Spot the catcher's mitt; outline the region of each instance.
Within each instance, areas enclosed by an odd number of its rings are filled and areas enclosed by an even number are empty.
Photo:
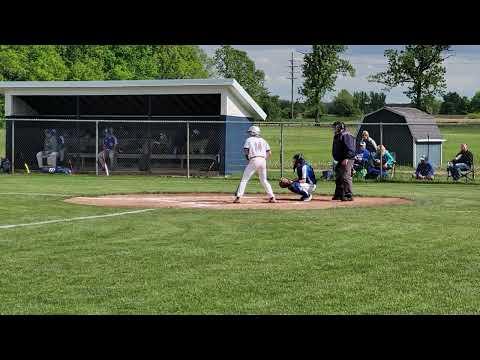
[[[290,179],[282,177],[279,182],[279,186],[282,188],[286,188],[290,186],[292,183],[292,181]]]

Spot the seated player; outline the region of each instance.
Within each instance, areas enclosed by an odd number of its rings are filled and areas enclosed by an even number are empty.
[[[311,165],[305,161],[303,154],[298,154],[294,155],[293,160],[293,171],[297,173],[297,178],[293,180],[288,188],[291,191],[297,194],[301,195],[300,201],[311,201],[312,197],[312,193],[316,190],[316,179],[314,171]]]
[[[471,169],[473,162],[473,155],[468,149],[468,144],[461,144],[460,148],[460,152],[447,164],[447,170],[455,181],[459,180],[460,176],[460,171],[467,171]]]
[[[103,169],[106,173],[108,177],[109,173],[108,168],[106,165],[106,159],[108,158],[110,162],[110,167],[113,168],[114,160],[116,149],[118,142],[117,138],[113,134],[113,128],[105,128],[105,136],[103,142],[103,150],[98,154],[98,158],[99,162]]]
[[[417,167],[416,172],[412,175],[418,180],[433,180],[434,178],[434,170],[431,164],[429,163],[427,158],[424,155],[420,157],[420,161]]]
[[[382,173],[382,177],[388,177],[388,172],[393,166],[394,160],[392,156],[385,147],[385,146],[381,144],[377,146],[377,151],[370,156],[369,165],[367,171],[367,177],[375,179]]]
[[[47,158],[47,166],[56,167],[57,162],[57,158],[59,154],[58,149],[58,140],[56,134],[56,129],[47,129],[44,131],[45,135],[44,146],[44,150],[37,153],[36,155],[39,169],[41,169],[45,166],[43,162],[43,158]]]
[[[353,168],[353,173],[355,173],[364,169],[367,167],[370,156],[370,152],[366,149],[366,144],[364,141],[360,142],[360,147],[356,154],[354,161]]]

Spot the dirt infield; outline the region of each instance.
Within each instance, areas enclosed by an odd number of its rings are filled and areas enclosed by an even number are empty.
[[[298,201],[299,197],[288,194],[277,196],[277,203],[268,203],[268,199],[264,196],[260,195],[251,195],[243,197],[241,203],[235,204],[231,201],[235,198],[230,194],[206,193],[179,193],[175,194],[144,194],[112,195],[96,197],[77,197],[64,200],[70,203],[110,207],[129,208],[193,208],[233,210],[240,209],[321,209],[341,207],[351,207],[397,205],[409,204],[413,202],[407,199],[391,197],[356,197],[354,201],[344,202],[331,200],[331,196],[314,196],[311,202],[306,202]]]

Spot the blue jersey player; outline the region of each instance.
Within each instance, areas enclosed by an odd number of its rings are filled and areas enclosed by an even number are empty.
[[[108,158],[110,162],[110,167],[113,167],[116,148],[118,144],[118,140],[113,134],[113,129],[108,127],[105,131],[105,136],[103,142],[103,149],[98,155],[99,162],[103,169],[109,177],[109,172],[108,168],[106,164],[106,159]]]
[[[301,195],[300,201],[311,201],[312,197],[312,193],[316,190],[316,179],[314,171],[311,165],[307,163],[304,158],[303,154],[296,154],[293,158],[293,169],[297,176],[297,177],[291,184],[288,188],[291,191],[300,195]]]

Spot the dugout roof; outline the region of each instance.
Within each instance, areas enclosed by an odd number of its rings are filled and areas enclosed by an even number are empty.
[[[7,116],[16,116],[13,98],[17,97],[27,102],[28,106],[34,106],[39,109],[43,109],[42,113],[46,114],[55,110],[62,109],[66,112],[74,106],[72,96],[83,96],[81,106],[93,108],[95,101],[101,101],[104,112],[121,113],[123,108],[142,110],[146,107],[144,94],[157,96],[152,103],[153,107],[157,106],[168,110],[168,115],[190,115],[198,113],[202,115],[223,115],[247,117],[256,120],[263,120],[268,116],[235,79],[175,79],[173,80],[125,80],[103,81],[12,81],[0,82],[0,94],[4,94],[6,99],[5,111]],[[40,96],[49,96],[49,102],[40,100]],[[129,102],[129,106],[125,106],[125,99]],[[171,95],[169,98],[160,95]]]

